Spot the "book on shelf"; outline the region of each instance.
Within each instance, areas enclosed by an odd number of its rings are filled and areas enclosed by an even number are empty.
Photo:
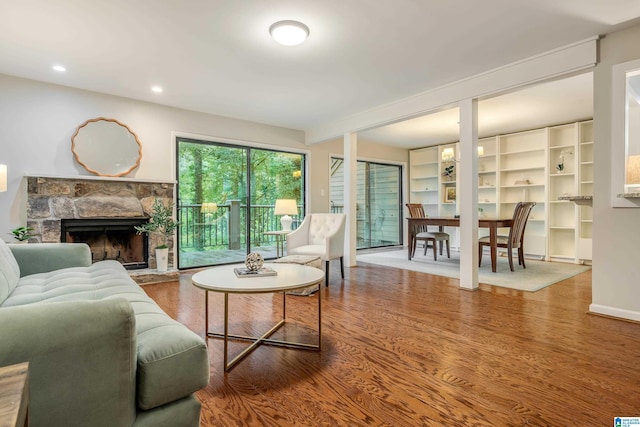
[[[264,266],[258,270],[250,270],[247,268],[242,267],[240,268],[234,268],[234,272],[238,278],[255,277],[275,276],[277,273],[272,267]]]

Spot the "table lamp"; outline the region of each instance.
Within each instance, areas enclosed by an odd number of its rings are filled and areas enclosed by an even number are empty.
[[[0,164],[0,192],[5,192],[7,189],[7,166],[3,164]]]
[[[277,199],[275,204],[275,208],[274,215],[283,215],[281,219],[282,231],[290,231],[291,229],[292,218],[288,215],[298,215],[298,212],[296,200],[292,199]]]

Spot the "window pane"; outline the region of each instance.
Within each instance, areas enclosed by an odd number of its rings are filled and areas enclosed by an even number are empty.
[[[188,268],[245,261],[246,253],[253,251],[260,253],[266,259],[283,255],[277,251],[278,236],[264,233],[281,229],[280,217],[274,214],[275,201],[284,198],[293,199],[297,202],[299,215],[292,216],[294,229],[304,216],[304,183],[305,155],[187,139],[178,139],[178,212],[180,224],[178,230],[178,268]]]

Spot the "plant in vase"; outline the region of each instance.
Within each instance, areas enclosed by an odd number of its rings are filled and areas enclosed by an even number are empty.
[[[173,220],[173,203],[171,202],[166,205],[159,199],[156,198],[152,207],[152,213],[147,223],[140,226],[135,226],[137,234],[145,234],[149,235],[153,233],[159,233],[160,237],[159,244],[156,248],[156,254],[157,270],[162,272],[167,270],[168,258],[168,249],[167,240],[173,234],[179,223]]]
[[[562,150],[560,153],[558,162],[555,167],[558,174],[564,172],[565,167],[564,163],[565,159],[565,155],[571,155],[574,153],[570,150]]]
[[[455,174],[455,166],[453,165],[449,165],[444,168],[444,173],[443,171],[442,176],[448,179],[448,180],[452,180],[454,178]]]
[[[9,234],[13,236],[18,242],[27,242],[31,238],[36,236],[39,234],[33,233],[34,229],[31,227],[19,227],[12,230]]]

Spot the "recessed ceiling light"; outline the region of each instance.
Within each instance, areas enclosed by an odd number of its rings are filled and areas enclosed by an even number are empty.
[[[60,72],[65,72],[66,70],[66,68],[60,65],[55,65],[51,68],[53,68],[53,70]]]
[[[162,87],[158,86],[152,86],[151,89],[153,92],[158,93],[162,93],[163,91]]]
[[[298,45],[305,41],[309,35],[310,31],[306,25],[297,21],[285,20],[277,22],[270,26],[269,31],[274,40],[283,45],[288,46],[293,46]]]

